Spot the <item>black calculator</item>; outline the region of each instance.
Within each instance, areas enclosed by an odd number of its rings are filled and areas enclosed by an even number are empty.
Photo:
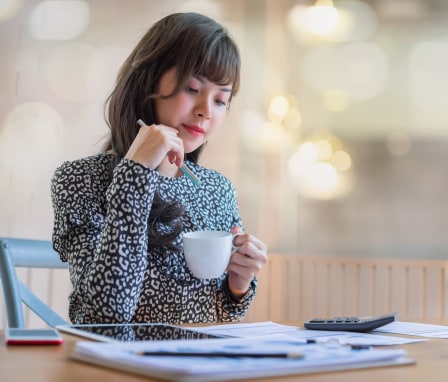
[[[315,318],[304,323],[304,327],[308,329],[315,330],[340,331],[363,332],[370,331],[395,321],[395,314],[385,314],[387,315],[364,317],[344,317],[322,318]]]

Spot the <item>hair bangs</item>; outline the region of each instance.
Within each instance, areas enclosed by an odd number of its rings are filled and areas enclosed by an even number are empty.
[[[219,40],[205,52],[204,56],[197,60],[194,70],[194,74],[206,78],[210,81],[219,85],[232,85],[232,95],[236,94],[239,88],[239,84],[240,80],[239,76],[240,70],[240,63],[239,54],[235,46],[229,40]]]

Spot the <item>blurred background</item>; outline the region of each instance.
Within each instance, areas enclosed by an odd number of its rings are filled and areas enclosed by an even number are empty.
[[[155,21],[172,12],[195,11],[209,15],[226,26],[239,45],[243,61],[241,90],[233,101],[226,124],[209,143],[202,159],[202,164],[220,171],[232,180],[238,190],[240,207],[246,230],[258,236],[267,243],[271,252],[288,254],[443,259],[447,248],[448,188],[448,2],[444,0],[211,0],[207,1],[105,0],[0,0],[0,236],[51,239],[53,216],[50,197],[50,180],[54,169],[63,162],[98,152],[108,132],[103,116],[104,101],[112,89],[118,69],[139,39]]]

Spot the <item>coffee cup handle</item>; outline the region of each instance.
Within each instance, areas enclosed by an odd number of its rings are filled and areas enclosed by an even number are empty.
[[[239,232],[237,233],[233,233],[232,236],[232,252],[231,252],[232,254],[238,251],[241,247],[242,246],[235,246],[233,243],[233,239],[234,241],[235,237],[245,234],[243,233]]]

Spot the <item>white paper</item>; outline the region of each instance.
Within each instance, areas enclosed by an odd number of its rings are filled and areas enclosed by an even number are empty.
[[[448,338],[448,326],[426,324],[420,323],[404,322],[396,321],[376,329],[375,332],[387,333],[400,334],[433,338]]]
[[[381,350],[374,349],[364,350],[353,350],[349,347],[336,344],[307,344],[301,340],[282,335],[273,335],[243,338],[212,339],[200,340],[180,340],[139,342],[118,344],[89,342],[77,342],[72,358],[120,369],[177,381],[213,381],[285,375],[307,373],[328,370],[338,370],[365,367],[412,363],[414,361],[404,358],[406,352],[401,349],[393,349]],[[157,356],[145,356],[134,354],[140,351],[212,352],[258,352],[263,351],[289,353],[303,353],[304,358],[298,359],[276,358],[219,357]]]
[[[389,336],[383,336],[378,334],[350,332],[324,331],[310,330],[295,326],[284,325],[268,321],[267,322],[220,325],[207,326],[194,329],[202,332],[221,336],[244,337],[277,334],[287,335],[296,339],[313,339],[319,342],[338,342],[341,344],[380,346],[400,345],[425,341],[422,339],[414,339]]]

